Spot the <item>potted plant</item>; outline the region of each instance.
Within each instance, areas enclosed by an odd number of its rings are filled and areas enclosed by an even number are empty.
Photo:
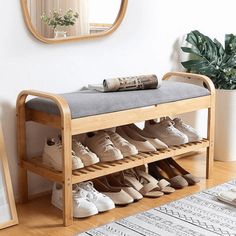
[[[54,37],[57,38],[66,37],[67,35],[66,28],[75,24],[79,16],[78,12],[74,12],[72,9],[68,9],[64,15],[61,10],[57,11],[57,10],[50,11],[49,15],[48,15],[45,13],[42,14],[41,19],[42,21],[50,27],[52,27],[54,31]]]
[[[224,46],[216,39],[213,40],[198,31],[192,31],[187,36],[186,40],[192,47],[181,47],[182,51],[190,54],[190,60],[181,63],[187,70],[189,72],[201,74],[208,76],[213,82],[216,88],[216,124],[215,147],[215,160],[230,161],[236,160],[236,146],[234,141],[236,126],[236,35],[230,34],[225,34],[225,39]]]

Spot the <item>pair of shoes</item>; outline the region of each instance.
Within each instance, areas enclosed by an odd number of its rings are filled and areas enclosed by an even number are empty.
[[[63,167],[62,148],[62,143],[60,138],[47,138],[45,142],[43,153],[42,158],[43,156],[43,164],[44,164],[51,167],[55,169],[55,170],[62,171]],[[76,155],[74,151],[71,151],[72,166],[72,170],[73,170],[85,167],[81,159]]]
[[[102,131],[92,132],[87,134],[85,138],[84,142],[89,148],[91,150],[95,153],[96,153],[99,158],[101,162],[106,162],[118,160],[122,159],[127,156],[135,155],[139,152],[138,151],[134,145],[133,145],[116,133],[111,131],[107,131],[101,130]]]
[[[202,138],[198,135],[197,131],[190,126],[184,123],[180,118],[176,118],[172,120],[168,117],[165,118],[165,119],[159,122],[156,122],[153,120],[146,121],[145,124],[144,131],[145,131],[151,135],[159,139],[167,145],[170,146],[177,145],[181,145],[190,142],[198,141]]]
[[[89,181],[90,182],[83,182],[79,184],[77,184],[73,186],[74,188],[72,192],[73,194],[73,216],[77,218],[82,218],[91,216],[97,214],[97,213],[107,211],[112,209],[115,208],[114,202],[108,197],[103,194],[98,192],[93,186],[93,183]],[[51,203],[56,207],[62,210],[63,206],[62,201],[63,192],[62,194],[62,186],[58,184],[54,183],[53,187]]]
[[[110,178],[102,177],[100,178],[93,180],[94,186],[97,190],[110,198],[111,198],[115,205],[126,205],[134,202],[134,198],[126,191],[132,192],[133,191],[127,188],[124,188],[120,186],[111,186],[108,180]]]
[[[116,129],[117,133],[118,133],[125,139],[132,144],[137,148],[139,152],[154,152],[158,149],[164,149],[168,146],[156,138],[154,137],[152,137],[144,131],[140,129],[134,124],[130,124],[130,125],[118,127]]]
[[[63,166],[62,153],[62,142],[60,136],[57,138],[47,138],[47,139],[44,146],[43,155],[43,163],[46,165],[50,166],[59,171],[62,171]],[[74,138],[73,137],[72,144],[72,149],[71,153],[72,163],[72,170],[73,170],[85,167],[83,166],[88,166],[96,163],[100,161],[96,154],[92,153],[88,148],[84,146],[78,141]]]
[[[136,169],[130,169],[124,171],[124,179],[126,184],[133,187],[136,190],[145,197],[154,198],[156,198],[164,195],[164,193],[159,190],[161,190],[157,182],[154,178],[152,179],[151,179],[146,176],[142,174],[145,172],[139,171]]]
[[[217,198],[222,201],[232,205],[236,207],[236,189],[235,187],[227,191],[223,191],[219,193],[218,192]]]
[[[179,165],[175,160],[171,158],[169,158],[148,164],[148,168],[149,172],[153,177],[157,179],[161,179],[165,178],[166,180],[170,182],[170,183],[173,188],[180,189],[185,187],[189,185],[193,185],[199,182],[199,178],[191,174]],[[166,179],[163,175],[167,176]]]

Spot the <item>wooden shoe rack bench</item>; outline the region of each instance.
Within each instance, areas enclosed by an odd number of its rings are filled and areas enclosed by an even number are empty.
[[[66,100],[60,95],[30,90],[22,91],[19,95],[17,101],[17,129],[18,151],[20,174],[20,178],[21,202],[26,202],[28,199],[28,188],[27,171],[35,173],[49,180],[63,184],[63,204],[64,202],[63,215],[64,225],[67,226],[73,224],[72,208],[72,184],[93,179],[99,177],[152,162],[172,156],[172,157],[189,152],[204,148],[207,148],[206,163],[206,179],[211,176],[213,162],[214,130],[215,94],[215,90],[214,86],[209,78],[201,75],[178,72],[169,72],[162,79],[167,80],[172,77],[183,77],[201,80],[209,91],[208,95],[165,103],[130,109],[83,117],[73,119],[71,115],[71,111]],[[71,153],[72,145],[72,135],[75,135],[84,133],[128,124],[168,116],[174,116],[183,113],[199,110],[201,109],[208,109],[208,127],[207,138],[200,141],[179,146],[174,146],[162,151],[157,151],[154,153],[139,153],[138,155],[127,157],[121,160],[107,163],[99,163],[85,168],[72,171]],[[41,157],[28,157],[26,150],[26,122],[31,121],[54,127],[61,130],[63,159],[64,164],[62,173],[43,165]],[[41,111],[32,109],[27,107],[27,96],[32,96],[53,101],[58,107],[60,114],[56,115]]]

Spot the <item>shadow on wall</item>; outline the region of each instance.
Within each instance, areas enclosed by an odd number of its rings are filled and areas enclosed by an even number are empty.
[[[181,49],[181,47],[185,47],[189,46],[185,39],[187,35],[183,35],[176,39],[173,45],[173,48],[172,53],[170,58],[172,67],[171,70],[174,71],[185,71],[184,67],[181,64],[182,61],[184,61],[188,60],[189,57],[187,53],[183,53]],[[198,112],[190,112],[192,113],[181,114],[180,116],[185,122],[198,129]],[[191,79],[185,78],[174,78],[174,80],[195,84],[201,85],[198,80]],[[202,132],[200,131],[199,131],[200,133]]]

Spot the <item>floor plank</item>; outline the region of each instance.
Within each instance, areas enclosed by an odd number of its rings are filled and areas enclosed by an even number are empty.
[[[108,212],[104,213],[82,220],[75,219],[74,224],[68,227],[62,227],[62,216],[61,212],[50,204],[50,196],[45,196],[32,200],[25,204],[18,204],[17,208],[20,224],[0,231],[0,236],[55,236],[53,235],[62,236],[71,236],[77,233],[85,231],[91,228],[96,227],[121,218],[138,213],[169,202],[214,186],[225,182],[236,177],[236,162],[214,162],[214,174],[212,179],[208,180],[205,179],[205,153],[199,153],[188,157],[184,157],[178,160],[181,165],[192,173],[200,177],[201,181],[199,184],[179,190],[170,195],[166,195],[158,199],[148,199],[146,198],[140,201],[125,207],[120,207]]]

